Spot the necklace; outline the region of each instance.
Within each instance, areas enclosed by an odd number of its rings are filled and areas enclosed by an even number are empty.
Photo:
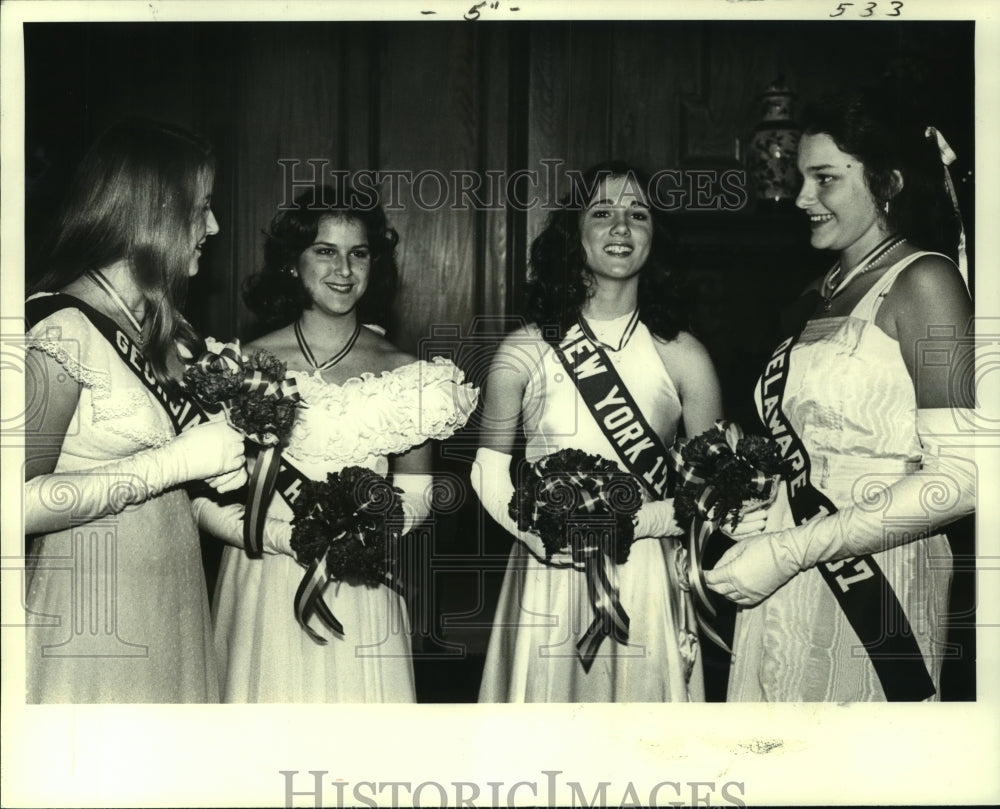
[[[824,302],[823,311],[830,312],[833,298],[849,285],[851,281],[874,268],[887,256],[906,241],[903,237],[892,235],[883,240],[864,256],[860,262],[844,277],[840,277],[842,267],[839,261],[833,266],[824,279],[821,288],[821,295]]]
[[[578,318],[578,322],[583,332],[591,342],[600,344],[607,349],[614,352],[621,351],[627,344],[637,328],[639,321],[638,308],[632,312],[632,313],[619,339],[617,346],[613,346],[597,338],[594,333],[591,326],[581,314]],[[623,318],[616,318],[613,320],[620,320]]]
[[[300,349],[307,362],[317,372],[329,369],[344,359],[353,347],[359,336],[361,329],[361,323],[357,323],[353,332],[343,347],[331,357],[321,364],[317,362],[313,353],[307,342],[298,320],[294,324],[294,332]]]
[[[141,348],[143,344],[142,325],[132,312],[111,283],[99,270],[90,270],[87,274],[88,278],[104,292],[126,318],[135,331]]]

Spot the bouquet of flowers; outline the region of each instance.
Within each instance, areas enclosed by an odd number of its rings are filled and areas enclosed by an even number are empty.
[[[221,406],[231,424],[245,433],[250,440],[262,446],[270,446],[287,443],[298,407],[301,401],[294,382],[286,378],[286,365],[268,352],[259,349],[247,357],[242,354],[239,342],[223,343],[206,337],[206,352],[187,368],[184,374],[184,385],[205,406]]]
[[[679,476],[674,497],[674,513],[677,524],[688,531],[687,564],[688,587],[694,593],[697,619],[706,636],[728,652],[729,647],[703,612],[714,618],[717,613],[704,580],[703,572],[708,542],[722,524],[735,529],[745,514],[771,504],[778,491],[778,483],[791,472],[789,463],[782,459],[780,447],[772,439],[759,436],[745,436],[739,425],[720,420],[712,428],[690,440],[678,440],[670,450],[671,461]]]
[[[325,644],[326,640],[313,631],[306,623],[314,612],[334,632],[343,634],[343,628],[320,597],[329,580],[371,587],[392,583],[396,547],[403,524],[401,492],[380,475],[366,468],[353,466],[328,474],[325,481],[305,481],[299,495],[292,504],[293,512],[291,545],[300,563],[307,565],[307,571],[296,595],[295,610],[299,622],[316,642]]]
[[[615,566],[627,561],[634,538],[634,518],[643,501],[638,481],[608,459],[573,449],[563,449],[530,465],[529,473],[521,479],[508,506],[509,513],[521,531],[532,530],[542,538],[548,560],[557,552],[569,550],[572,554],[574,566],[585,573],[589,598],[595,617],[575,646],[585,672],[589,671],[604,638],[609,636],[618,643],[627,644],[630,620],[620,601]]]
[[[642,494],[638,483],[633,476],[621,470],[613,461],[575,449],[564,449],[530,464],[528,473],[521,478],[508,507],[510,516],[522,531],[532,530],[542,538],[548,560],[557,552],[570,551],[577,557],[581,548],[572,548],[567,523],[574,518],[582,518],[593,523],[613,525],[613,547],[609,548],[609,554],[618,565],[627,561],[634,538],[634,517],[642,503]]]
[[[782,458],[780,449],[773,439],[760,436],[745,436],[738,425],[720,420],[715,426],[693,439],[676,442],[671,454],[680,477],[674,499],[675,519],[682,528],[690,527],[696,518],[711,519],[716,526],[726,524],[734,528],[738,525],[744,513],[769,504],[777,492],[777,482],[789,472],[788,464]]]
[[[294,380],[286,378],[286,365],[266,351],[257,350],[248,357],[243,355],[238,341],[226,344],[206,337],[206,352],[185,370],[184,384],[197,399],[210,408],[221,408],[232,425],[243,432],[248,440],[260,446],[251,472],[244,525],[244,545],[246,553],[253,558],[261,557],[263,530],[267,507],[273,492],[280,464],[281,446],[287,444],[301,399]]]

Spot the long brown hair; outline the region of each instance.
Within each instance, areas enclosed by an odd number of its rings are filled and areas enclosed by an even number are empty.
[[[192,349],[198,338],[181,312],[187,292],[192,226],[204,213],[199,199],[214,177],[214,156],[207,142],[180,127],[151,120],[132,118],[117,122],[97,139],[81,162],[64,203],[51,240],[40,262],[40,274],[30,291],[57,291],[86,273],[125,260],[146,302],[148,335],[144,351],[158,381],[172,389],[176,384],[168,372],[167,360],[176,350],[176,341]]]

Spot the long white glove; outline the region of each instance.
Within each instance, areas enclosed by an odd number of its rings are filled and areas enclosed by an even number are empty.
[[[235,547],[244,548],[243,536],[245,509],[242,503],[222,505],[208,498],[199,497],[192,500],[192,508],[196,523],[201,530]],[[292,529],[290,522],[267,516],[264,526],[262,549],[265,553],[295,556],[290,544]]]
[[[243,484],[244,445],[242,435],[224,422],[208,422],[189,428],[162,447],[139,452],[129,457],[77,472],[60,472],[40,475],[26,482],[24,512],[25,534],[52,533],[85,521],[120,512],[128,506],[141,503],[172,487],[189,481],[214,478],[219,491],[233,490]]]
[[[645,502],[636,514],[634,535],[635,539],[680,535],[684,531],[675,523],[673,499]]]
[[[393,473],[393,484],[402,491],[401,499],[404,516],[404,523],[402,531],[404,535],[425,520],[430,514],[433,495],[434,477],[429,474]]]
[[[710,588],[740,605],[749,606],[760,602],[800,572],[820,563],[879,552],[928,534],[975,510],[976,470],[969,433],[956,434],[956,411],[949,409],[918,410],[917,426],[924,449],[923,467],[920,472],[902,478],[881,490],[874,507],[853,506],[794,528],[742,541],[728,551],[714,568],[704,574]],[[918,534],[914,526],[920,526],[924,529]],[[904,530],[892,530],[895,525]]]
[[[192,508],[195,520],[201,530],[235,547],[244,548],[244,530],[245,506],[239,503],[222,505],[208,498],[200,497],[192,500]],[[418,474],[395,474],[393,483],[403,491],[401,497],[404,516],[403,535],[429,516],[434,476]],[[296,556],[291,546],[292,524],[284,519],[267,516],[264,526],[262,548],[264,553]]]
[[[519,530],[515,521],[509,516],[508,507],[515,490],[510,478],[511,455],[486,448],[479,448],[471,472],[471,480],[473,488],[487,513],[502,527],[516,539],[520,541],[537,557],[542,561],[546,561],[546,550],[540,536],[532,532],[523,532]],[[557,566],[572,566],[570,554],[555,554],[548,563]]]

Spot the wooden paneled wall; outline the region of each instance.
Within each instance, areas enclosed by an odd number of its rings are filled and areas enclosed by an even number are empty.
[[[29,235],[33,237],[84,143],[110,122],[129,113],[171,119],[205,133],[216,145],[219,161],[214,205],[223,231],[210,245],[190,297],[191,316],[204,331],[217,335],[247,334],[253,324],[239,297],[240,285],[260,266],[262,232],[288,192],[292,171],[278,161],[299,161],[294,178],[310,177],[309,159],[328,169],[427,172],[418,194],[404,181],[398,209],[388,212],[400,235],[401,292],[397,301],[394,337],[404,349],[416,352],[433,325],[454,324],[464,333],[473,317],[513,312],[525,277],[527,247],[544,222],[543,209],[455,207],[457,171],[512,173],[522,168],[539,172],[538,195],[551,202],[565,190],[561,172],[616,156],[654,169],[694,167],[737,167],[738,141],[747,139],[757,118],[756,95],[779,75],[803,97],[905,70],[914,75],[941,73],[937,121],[964,116],[947,131],[960,155],[972,153],[970,29],[877,24],[721,23],[658,21],[494,24],[226,23],[151,25],[27,25],[26,33],[28,149],[41,149],[49,165],[29,192]],[[558,188],[547,187],[544,161],[560,161]],[[446,179],[446,202],[428,210],[441,186],[435,176]],[[727,240],[726,222],[719,220],[719,242]]]
[[[542,207],[452,205],[459,171],[509,179],[517,171],[537,172],[538,183],[511,188],[551,203],[565,191],[564,172],[615,157],[656,170],[666,168],[739,168],[737,143],[748,139],[758,116],[756,96],[779,75],[802,98],[891,74],[924,82],[932,123],[943,129],[963,162],[957,165],[958,188],[973,246],[971,159],[974,150],[972,25],[849,23],[719,23],[650,21],[569,23],[218,23],[134,25],[32,24],[25,28],[28,253],[32,253],[84,145],[114,120],[131,113],[164,118],[204,133],[219,153],[213,204],[223,232],[211,241],[189,292],[188,313],[201,332],[221,337],[251,335],[253,320],[239,298],[241,285],[261,265],[262,232],[289,191],[291,176],[281,161],[298,161],[293,178],[305,179],[314,169],[425,172],[422,199],[432,202],[437,190],[432,171],[449,185],[446,204],[421,208],[407,182],[389,219],[400,233],[401,288],[391,337],[404,349],[417,355],[443,329],[470,377],[481,383],[490,349],[468,339],[476,317],[514,314],[526,276],[528,244],[545,222]],[[693,319],[719,370],[728,415],[748,425],[755,414],[749,392],[773,341],[777,314],[825,260],[808,249],[803,221],[791,210],[763,212],[750,205],[740,212],[686,212],[674,220],[680,259],[694,281]],[[424,700],[473,700],[510,538],[491,529],[467,489],[461,508],[436,513],[434,534],[409,545],[420,580],[410,595],[415,651],[429,659],[450,644],[448,660],[439,670],[417,665],[418,687]],[[436,472],[461,495],[476,437],[473,429],[442,446]],[[724,690],[725,662],[707,660],[717,699]],[[545,180],[557,160],[555,188]],[[974,593],[969,582],[955,592]]]

